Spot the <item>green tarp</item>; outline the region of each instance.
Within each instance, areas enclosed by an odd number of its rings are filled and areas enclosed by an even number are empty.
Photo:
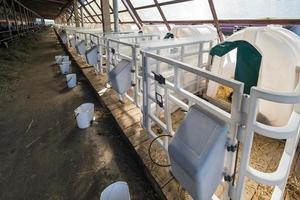
[[[238,40],[240,41],[232,41],[234,42],[227,41],[217,45],[211,49],[210,54],[210,55],[214,56],[216,55],[220,57],[237,48],[237,55],[235,72],[234,79],[240,81],[244,83],[244,93],[249,94],[252,86],[257,86],[262,56],[257,50],[256,48],[246,41]]]

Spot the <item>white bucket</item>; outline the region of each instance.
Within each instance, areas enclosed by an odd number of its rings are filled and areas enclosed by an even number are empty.
[[[100,200],[130,200],[130,195],[128,185],[126,182],[123,182],[119,181],[121,182],[116,182],[110,185],[101,193]]]
[[[92,119],[93,121],[94,113],[94,104],[92,103],[85,103],[76,108],[74,112],[75,112],[76,119],[78,127],[82,129],[88,128],[91,124]]]
[[[64,61],[58,66],[60,66],[60,70],[63,75],[64,73],[64,75],[69,73],[70,71],[70,66],[71,62],[69,61]]]
[[[67,74],[66,76],[66,80],[68,88],[73,88],[77,85],[77,81],[76,74]]]
[[[60,64],[64,61],[69,61],[69,56],[65,56],[59,55],[57,56],[55,56],[55,60],[57,64]]]

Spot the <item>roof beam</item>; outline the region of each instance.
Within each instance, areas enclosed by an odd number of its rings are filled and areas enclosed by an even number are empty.
[[[213,0],[208,0],[208,1],[210,8],[214,21],[215,26],[217,30],[218,35],[221,42],[225,41],[224,40],[224,37],[222,32],[221,31],[219,22],[216,11],[214,5]]]
[[[80,0],[79,2],[82,7],[83,7],[86,12],[92,19],[95,23],[97,23],[95,19],[88,10],[85,6]]]
[[[169,32],[171,29],[171,28],[162,10],[157,0],[154,0],[156,6],[164,22],[164,23],[166,26]]]
[[[265,25],[270,24],[289,25],[299,25],[300,23],[300,19],[238,19],[224,20],[220,19],[219,22],[219,24],[236,24],[255,25]],[[212,20],[169,20],[167,21],[171,24],[190,24],[192,25],[197,24],[201,24],[208,23],[212,24],[215,22]],[[158,20],[154,20],[156,21],[142,21],[145,23],[149,23],[160,24],[165,22]]]

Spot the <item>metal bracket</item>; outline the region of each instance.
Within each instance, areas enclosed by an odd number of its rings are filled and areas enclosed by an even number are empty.
[[[228,152],[235,152],[237,149],[237,145],[227,145],[226,149],[227,149]]]
[[[153,75],[154,73],[154,78],[157,82],[158,81],[159,84],[165,84],[165,77],[164,77],[160,74],[156,74],[156,73],[152,71]]]
[[[229,138],[227,138],[226,146],[226,150],[229,152],[236,152],[237,150],[238,146],[236,141],[233,141]]]
[[[116,50],[113,48],[111,48],[111,53],[114,54],[116,53]]]
[[[156,102],[162,109],[163,107],[163,100],[162,95],[156,92],[155,95]]]
[[[228,182],[232,182],[233,178],[234,177],[227,174],[224,174],[224,181]]]

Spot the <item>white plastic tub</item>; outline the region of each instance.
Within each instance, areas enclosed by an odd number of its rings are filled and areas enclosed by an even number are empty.
[[[100,200],[130,200],[130,195],[128,185],[126,182],[118,181],[120,182],[116,182],[110,185],[106,188],[105,189],[101,194]]]
[[[57,64],[60,64],[64,61],[69,61],[69,56],[57,55],[59,56],[55,56],[55,60]]]
[[[76,74],[67,74],[66,76],[66,80],[68,88],[74,88],[77,84],[77,79]]]
[[[70,71],[70,66],[71,62],[69,61],[63,61],[60,65],[59,64],[60,68],[61,73],[65,75],[69,73]]]
[[[77,108],[74,110],[77,123],[77,124],[80,129],[84,129],[89,127],[91,124],[92,119],[93,121],[94,113],[94,104],[92,103],[85,103],[83,104],[82,104]]]

